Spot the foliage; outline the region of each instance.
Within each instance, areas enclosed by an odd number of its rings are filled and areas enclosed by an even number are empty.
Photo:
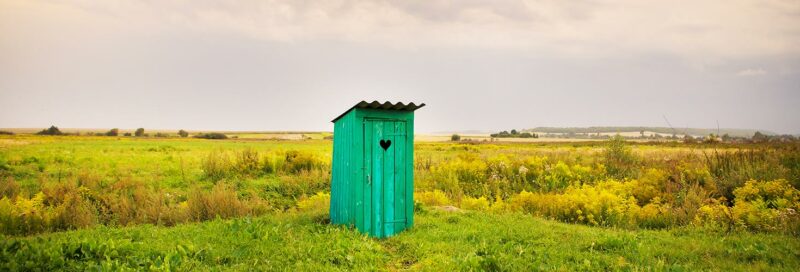
[[[414,198],[416,202],[418,202],[428,206],[442,206],[451,204],[451,201],[442,191],[437,190],[430,192],[415,192]]]
[[[186,131],[182,129],[180,130],[179,130],[177,134],[181,137],[184,138],[188,137],[189,133]]]
[[[117,128],[113,128],[111,129],[105,133],[105,136],[118,136],[119,134],[119,129]]]
[[[212,132],[210,133],[200,133],[194,136],[195,138],[208,139],[226,139],[229,137],[228,136],[222,133]]]
[[[456,142],[461,140],[461,136],[457,134],[452,134],[451,138],[451,142],[452,141]]]
[[[319,214],[328,214],[330,207],[331,197],[329,193],[319,192],[318,193],[306,198],[302,199],[297,203],[297,207],[299,211],[312,213]]]
[[[51,127],[47,129],[43,129],[42,131],[37,132],[37,135],[63,135],[63,133],[55,126],[51,126]]]
[[[144,135],[145,129],[143,128],[137,128],[134,133],[134,136],[139,137],[145,136]]]
[[[617,178],[623,178],[631,176],[635,170],[638,159],[632,152],[630,147],[626,143],[625,139],[618,135],[616,135],[608,140],[604,152],[605,163],[609,174]]]

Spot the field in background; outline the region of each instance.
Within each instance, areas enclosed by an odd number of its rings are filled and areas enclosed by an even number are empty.
[[[410,231],[386,240],[373,240],[350,230],[326,224],[330,182],[331,141],[322,133],[306,134],[305,140],[259,139],[264,133],[241,133],[239,139],[150,138],[93,136],[0,136],[0,230],[4,236],[0,245],[0,264],[49,270],[59,268],[177,267],[188,270],[210,266],[318,269],[334,268],[423,269],[470,269],[487,270],[541,268],[546,269],[673,269],[794,270],[798,268],[800,221],[800,147],[796,144],[719,144],[633,143],[618,139],[603,142],[455,143],[432,142],[420,136],[415,148],[415,178],[418,224]],[[437,211],[451,205],[456,212]]]

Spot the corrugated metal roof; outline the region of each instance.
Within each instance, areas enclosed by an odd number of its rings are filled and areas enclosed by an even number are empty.
[[[408,104],[405,104],[401,102],[393,103],[387,101],[383,103],[376,101],[371,102],[361,101],[331,121],[334,122],[346,114],[350,111],[355,108],[385,109],[388,110],[409,111],[413,111],[425,106],[424,102],[418,105],[417,105],[412,102]]]

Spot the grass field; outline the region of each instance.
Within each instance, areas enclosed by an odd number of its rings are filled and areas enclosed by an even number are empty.
[[[484,271],[533,270],[660,270],[791,271],[800,266],[800,241],[778,235],[742,233],[727,235],[682,229],[634,231],[598,228],[560,223],[520,214],[497,215],[473,212],[461,213],[430,211],[418,213],[418,222],[414,228],[389,239],[379,240],[365,237],[353,230],[324,224],[320,217],[303,214],[277,214],[253,218],[222,220],[168,227],[141,226],[122,228],[100,227],[3,241],[2,268],[12,270],[94,269],[207,270],[225,269],[240,270],[400,270],[407,269],[433,271],[476,270]]]
[[[511,143],[466,143],[416,142],[415,153],[416,225],[409,231],[385,240],[376,240],[326,223],[330,183],[331,141],[319,139],[293,140],[159,138],[13,135],[0,138],[0,230],[3,236],[0,253],[3,270],[121,268],[164,270],[264,269],[291,270],[341,269],[346,270],[591,270],[798,270],[800,257],[800,190],[800,149],[797,144],[706,145],[671,143],[633,143],[618,139],[602,142]],[[458,206],[455,212],[439,211],[441,206]]]

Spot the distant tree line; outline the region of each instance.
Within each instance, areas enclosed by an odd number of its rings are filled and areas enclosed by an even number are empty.
[[[120,136],[120,135],[128,137],[134,136],[137,137],[150,137],[150,134],[146,133],[144,128],[139,128],[134,131],[134,133],[126,132],[121,134],[119,128],[113,128],[105,132],[90,132],[83,134],[89,136]],[[51,126],[36,133],[36,135],[49,135],[53,136],[64,135],[74,135],[79,136],[82,134],[80,132],[70,133],[66,133],[62,132],[59,128],[55,126]],[[182,129],[177,132],[177,136],[185,138],[189,136],[189,133]],[[153,137],[170,137],[173,136],[167,133],[160,132],[156,132]],[[198,138],[210,137],[206,135]],[[8,132],[9,135],[13,135],[14,133]],[[210,134],[222,134],[220,133],[208,133]],[[219,136],[210,136],[219,138]],[[0,134],[6,134],[1,132],[0,132]]]
[[[521,133],[515,129],[513,129],[509,132],[510,131],[502,131],[498,133],[490,134],[491,137],[496,138],[539,138],[539,136],[537,133],[523,132]]]

